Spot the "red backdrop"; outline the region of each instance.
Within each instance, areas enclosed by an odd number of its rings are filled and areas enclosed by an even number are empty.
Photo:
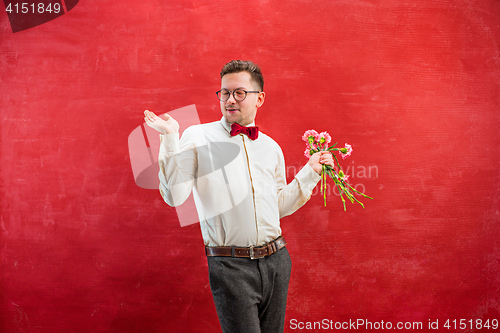
[[[500,57],[500,2],[496,0],[281,1],[111,1],[80,1],[71,11],[47,23],[14,34],[6,13],[0,13],[1,201],[0,234],[0,332],[220,332],[208,282],[207,265],[198,223],[181,228],[175,211],[163,202],[158,191],[137,187],[132,171],[127,140],[130,133],[143,123],[142,112],[145,108],[161,113],[194,104],[203,123],[221,118],[217,97],[220,66],[233,59],[250,59],[260,64],[265,76],[267,98],[257,117],[257,125],[283,147],[290,180],[304,162],[302,135],[306,129],[328,130],[336,142],[353,144],[353,156],[344,162],[353,183],[375,199],[364,201],[366,209],[349,204],[345,213],[337,195],[330,194],[326,209],[317,191],[308,204],[281,222],[293,263],[285,332],[295,332],[308,322],[327,320],[337,324],[361,319],[375,323],[422,322],[424,331],[438,319],[438,331],[449,332],[464,319],[470,332],[470,320],[500,320],[500,214],[499,210],[500,172]],[[449,318],[451,328],[442,327]]]

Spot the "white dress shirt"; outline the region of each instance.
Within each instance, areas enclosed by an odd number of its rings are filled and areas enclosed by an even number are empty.
[[[284,156],[280,147],[273,139],[261,132],[256,140],[252,140],[242,133],[231,138],[230,126],[223,117],[220,121],[192,126],[186,129],[179,141],[179,134],[168,134],[160,135],[161,141],[159,159],[160,192],[166,203],[173,207],[182,204],[188,197],[192,191],[199,218],[204,243],[208,246],[258,246],[268,242],[281,235],[280,218],[291,214],[307,202],[321,177],[307,164],[299,171],[291,183],[286,183]]]

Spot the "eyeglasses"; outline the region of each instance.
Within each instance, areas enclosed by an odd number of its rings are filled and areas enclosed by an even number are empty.
[[[260,91],[247,91],[242,89],[238,89],[233,91],[225,90],[227,89],[223,89],[216,92],[217,97],[221,102],[225,102],[229,99],[231,94],[232,94],[235,100],[240,102],[244,100],[246,97],[248,93],[260,93]]]

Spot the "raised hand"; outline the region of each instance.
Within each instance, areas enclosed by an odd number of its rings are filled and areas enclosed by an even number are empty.
[[[154,113],[148,110],[144,110],[144,119],[147,125],[152,128],[156,130],[162,134],[171,134],[179,132],[179,125],[177,121],[169,115],[165,115],[165,120],[158,116]]]

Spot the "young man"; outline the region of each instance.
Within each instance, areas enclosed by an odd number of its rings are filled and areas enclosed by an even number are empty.
[[[179,125],[172,117],[166,116],[165,120],[146,110],[144,114],[146,123],[160,132],[161,142],[159,161],[160,167],[160,192],[165,201],[172,206],[182,204],[193,190],[208,261],[210,285],[222,330],[226,333],[251,332],[283,332],[288,286],[291,269],[291,262],[280,227],[280,218],[291,214],[308,201],[315,186],[320,179],[322,164],[334,165],[331,153],[323,152],[314,154],[290,184],[286,183],[284,157],[281,149],[277,143],[254,126],[257,111],[263,105],[265,98],[263,77],[260,68],[251,61],[230,61],[223,67],[221,73],[221,88],[217,93],[223,117],[220,121],[188,127],[179,141]]]

